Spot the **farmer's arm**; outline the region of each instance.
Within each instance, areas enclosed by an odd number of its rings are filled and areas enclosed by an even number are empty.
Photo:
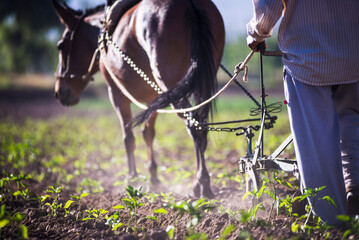
[[[253,0],[254,14],[253,18],[251,20],[247,25],[247,33],[248,35],[247,40],[247,44],[251,49],[255,49],[259,43],[263,42],[267,38],[272,37],[272,31],[274,26],[281,16],[283,11],[283,4],[282,0]]]

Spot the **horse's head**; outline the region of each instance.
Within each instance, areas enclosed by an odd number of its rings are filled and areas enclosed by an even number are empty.
[[[92,78],[92,74],[99,70],[97,62],[93,65],[93,68],[89,70],[97,45],[98,36],[100,29],[98,23],[94,23],[96,19],[99,23],[99,17],[95,18],[81,12],[72,9],[66,5],[64,7],[55,0],[53,2],[56,13],[61,21],[66,27],[57,45],[59,56],[59,60],[56,74],[55,95],[60,101],[64,105],[70,106],[78,103],[81,93]]]

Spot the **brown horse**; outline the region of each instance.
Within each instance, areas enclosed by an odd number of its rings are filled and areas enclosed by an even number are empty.
[[[155,133],[154,128],[157,108],[171,104],[176,108],[182,108],[190,106],[188,98],[192,95],[195,102],[200,102],[212,95],[215,90],[216,75],[222,56],[224,45],[224,25],[220,14],[211,0],[123,0],[114,3],[121,7],[112,9],[112,13],[103,24],[105,18],[103,8],[88,10],[84,13],[75,11],[67,6],[63,6],[54,1],[55,10],[61,21],[66,27],[62,37],[57,46],[59,51],[59,62],[56,75],[55,94],[63,105],[75,105],[79,100],[80,94],[91,79],[91,75],[100,70],[106,81],[110,100],[121,122],[123,137],[128,159],[129,177],[133,178],[137,175],[134,155],[135,139],[132,130],[131,102],[118,87],[118,81],[136,100],[150,105],[150,109],[140,116],[137,122],[146,121],[142,130],[150,161],[149,167],[150,179],[153,185],[160,184],[157,175],[157,165],[154,158],[152,145]],[[197,131],[193,125],[187,124],[188,131],[193,139],[197,161],[197,169],[194,191],[195,196],[214,197],[210,185],[210,179],[205,163],[204,152],[207,146],[207,131]],[[123,52],[132,59],[136,66],[146,74],[151,82],[156,83],[164,93],[158,99],[158,94],[124,59],[119,50]],[[90,70],[88,70],[95,51],[98,47],[98,38],[102,28],[103,33],[109,34],[110,38],[103,39],[101,43],[102,49],[100,56]],[[190,114],[198,121],[202,122],[208,118],[210,106],[206,106]]]

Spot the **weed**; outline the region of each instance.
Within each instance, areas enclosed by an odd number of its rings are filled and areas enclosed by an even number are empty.
[[[166,231],[168,235],[169,239],[172,239],[170,240],[174,239],[175,231],[176,231],[176,227],[173,225],[169,225],[168,227],[167,225]]]

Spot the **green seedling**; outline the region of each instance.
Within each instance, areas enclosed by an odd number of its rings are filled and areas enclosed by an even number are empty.
[[[156,201],[156,199],[161,195],[154,193],[148,193],[145,197],[148,201],[152,203]]]
[[[76,216],[76,220],[78,220],[79,216],[81,213],[81,206],[82,200],[83,198],[88,196],[90,194],[88,193],[83,193],[79,196],[76,196],[74,195],[70,197],[75,200],[68,200],[65,205],[64,208],[66,215],[65,215],[66,217],[69,213],[69,210],[68,210],[72,203],[77,202],[78,206],[78,210]]]
[[[121,205],[116,205],[118,206],[114,206],[113,209],[117,209],[117,210],[114,214],[109,216],[107,215],[105,216],[106,222],[105,224],[110,226],[112,231],[116,232],[114,233],[117,234],[118,232],[118,228],[119,228],[125,224],[121,222],[120,216],[120,212],[118,212],[122,209],[125,209],[125,207]]]
[[[145,218],[155,221],[159,222],[158,221],[158,220],[156,216],[154,215],[157,214],[164,214],[164,215],[168,214],[167,210],[163,208],[161,208],[153,210],[153,214],[152,216],[148,216]]]
[[[26,226],[22,224],[22,222],[25,217],[25,215],[18,213],[12,216],[13,215],[7,212],[6,211],[6,207],[4,203],[0,208],[0,239],[1,237],[1,229],[9,225],[11,225],[15,226],[18,230],[19,234],[16,238],[19,238],[28,239],[28,230]]]
[[[301,196],[291,197],[289,195],[285,195],[287,196],[283,199],[279,199],[279,204],[278,208],[280,209],[284,207],[285,211],[288,216],[292,216],[293,210],[293,205],[295,202],[300,200]]]
[[[26,185],[22,182],[25,180],[29,179],[29,177],[24,175],[25,174],[21,173],[16,176],[12,174],[11,175],[11,180],[15,182],[17,187],[17,191],[18,189],[19,191],[20,187],[26,187]]]
[[[292,231],[295,232],[299,232],[299,228],[300,229],[308,234],[308,237],[312,232],[313,230],[320,229],[328,230],[329,227],[326,225],[321,225],[321,221],[320,217],[314,215],[313,212],[313,208],[317,202],[323,200],[336,207],[336,205],[333,199],[328,196],[323,196],[325,197],[319,198],[317,197],[318,193],[323,190],[327,186],[323,186],[318,188],[313,189],[309,188],[305,188],[303,193],[299,200],[300,201],[302,201],[307,198],[311,198],[312,202],[306,206],[306,212],[303,216],[299,216],[299,221],[303,220],[304,222],[300,227],[300,223],[297,221],[292,224]],[[313,222],[314,226],[312,226],[308,225],[308,221],[313,215]]]
[[[21,196],[25,201],[29,200],[30,196],[29,188],[28,190],[27,188],[23,190],[18,190],[12,194],[16,197]]]
[[[168,229],[171,231],[175,231],[178,219],[182,217],[185,213],[189,214],[191,217],[190,221],[186,223],[186,228],[191,232],[193,232],[194,225],[195,226],[200,223],[200,222],[207,213],[215,208],[215,206],[213,205],[215,201],[207,201],[204,199],[198,199],[198,200],[191,202],[190,200],[186,201],[182,201],[170,203],[164,203],[164,207],[170,208],[174,211],[179,213],[179,214],[175,220],[173,228]],[[169,236],[173,235],[175,234],[169,234]]]
[[[78,192],[82,192],[84,191],[94,193],[102,193],[104,190],[104,186],[103,188],[102,183],[101,181],[89,178],[84,178],[79,185],[76,190]]]
[[[47,194],[43,196],[36,195],[36,198],[34,198],[38,203],[40,207],[40,208],[42,211],[44,207],[46,202],[45,201],[51,196]]]
[[[0,186],[2,190],[2,193],[9,193],[13,194],[15,192],[22,189],[19,188],[22,187],[26,187],[26,186],[23,182],[24,180],[29,179],[29,177],[24,175],[21,173],[16,176],[13,174],[8,174],[7,172],[3,172],[5,176],[0,181]],[[14,192],[13,190],[12,181],[13,182],[14,182],[16,186],[16,188]],[[8,186],[6,189],[6,185]]]
[[[294,187],[288,182],[278,177],[277,173],[275,171],[272,176],[272,180],[271,180],[264,178],[263,179],[264,184],[262,185],[265,185],[264,193],[266,193],[269,197],[273,199],[270,210],[268,218],[269,221],[271,219],[272,213],[276,204],[276,202],[278,207],[277,210],[277,214],[279,214],[279,210],[280,200],[277,193],[277,187],[280,185],[285,186],[290,189],[294,189]]]
[[[254,220],[256,217],[256,215],[259,210],[264,211],[265,209],[262,202],[259,202],[259,200],[262,196],[266,189],[266,182],[263,182],[263,184],[261,188],[257,191],[255,190],[249,191],[244,194],[243,199],[247,198],[248,196],[252,196],[252,198],[256,203],[254,206],[249,209],[250,214],[251,216],[251,220]]]
[[[122,200],[129,212],[129,219],[127,229],[132,228],[132,229],[135,233],[136,236],[138,232],[137,226],[138,222],[138,208],[144,205],[144,203],[140,202],[140,199],[147,193],[142,193],[141,190],[142,190],[142,186],[141,186],[136,189],[135,190],[132,186],[128,186],[126,189],[129,198],[120,199]],[[131,224],[133,224],[133,227],[130,227]]]
[[[160,195],[162,200],[164,203],[171,203],[176,201],[176,200],[172,195],[172,193],[164,193],[162,191]]]
[[[252,190],[254,191],[249,191],[244,195],[243,199],[249,196],[252,196],[252,198],[257,204],[253,206],[250,210],[252,215],[251,219],[254,220],[256,216],[258,210],[264,211],[265,209],[263,205],[263,202],[259,202],[259,201],[263,194],[267,195],[273,200],[271,203],[268,218],[269,221],[272,217],[272,213],[274,209],[275,205],[277,205],[277,216],[281,207],[286,207],[286,203],[291,204],[288,208],[289,212],[292,213],[292,206],[293,202],[299,199],[300,197],[292,200],[291,203],[289,198],[282,200],[278,197],[277,190],[278,186],[282,185],[290,189],[295,189],[289,182],[284,180],[280,178],[276,172],[274,172],[271,179],[267,178],[262,178],[263,182],[261,187],[258,191]]]
[[[245,224],[249,223],[252,219],[252,213],[251,209],[248,210],[242,209],[238,211],[239,215],[239,217],[238,221],[243,224]]]
[[[227,235],[228,237],[236,228],[236,226],[232,224],[231,224],[227,226],[222,232],[219,238],[217,239],[222,240],[223,240],[227,239]]]
[[[353,217],[351,217],[347,215],[340,215],[336,217],[344,223],[347,227],[343,234],[342,239],[355,239],[356,236],[359,236],[359,215],[357,215]]]
[[[108,211],[103,209],[102,208],[98,210],[93,208],[92,208],[88,210],[85,210],[85,212],[86,212],[88,216],[87,217],[82,219],[82,221],[94,220],[98,221],[100,218],[100,216],[108,213]]]
[[[194,234],[189,234],[189,236],[186,236],[186,240],[207,240],[208,238],[207,234],[203,233],[192,233]]]
[[[51,204],[49,203],[45,203],[45,205],[50,207],[53,216],[56,216],[57,214],[58,208],[59,210],[62,206],[62,204],[57,202],[60,196],[61,191],[63,188],[64,187],[60,187],[54,188],[53,186],[49,186],[49,188],[46,192],[51,194],[53,198],[53,202]]]

